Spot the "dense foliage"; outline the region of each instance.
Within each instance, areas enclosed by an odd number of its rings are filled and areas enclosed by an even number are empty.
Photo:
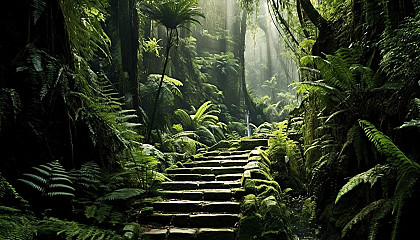
[[[242,182],[248,194],[244,199],[239,234],[244,240],[250,235],[267,239],[294,236],[327,239],[411,239],[417,234],[415,218],[418,214],[420,159],[418,141],[420,134],[420,3],[416,0],[242,0],[238,1],[224,0],[86,0],[70,1],[23,0],[11,2],[0,10],[0,140],[2,148],[0,170],[0,235],[6,239],[108,239],[137,238],[142,229],[138,222],[151,211],[150,203],[159,199],[159,182],[169,180],[164,173],[165,169],[183,165],[191,156],[219,145],[233,146],[228,140],[241,138],[252,132],[251,138],[269,138],[269,148],[261,153],[261,171],[254,173],[263,179]],[[259,224],[261,232],[246,233],[253,224]],[[252,53],[249,48],[262,48]]]

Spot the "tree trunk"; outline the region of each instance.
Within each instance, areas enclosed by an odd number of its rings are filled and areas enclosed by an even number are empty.
[[[139,94],[138,83],[139,79],[138,72],[138,61],[137,57],[138,47],[138,15],[134,4],[134,0],[118,0],[119,30],[119,35],[121,44],[122,66],[123,71],[128,75],[127,81],[127,85],[129,89],[129,94],[132,95],[132,106],[137,112],[139,109]]]
[[[154,121],[157,109],[158,109],[158,102],[161,90],[163,83],[166,70],[169,58],[170,49],[171,49],[173,42],[173,34],[174,30],[170,29],[168,34],[167,32],[167,42],[165,60],[160,81],[155,99],[154,105],[151,117],[151,119],[148,132],[146,138],[146,143],[150,143],[150,139],[152,130],[153,129]]]

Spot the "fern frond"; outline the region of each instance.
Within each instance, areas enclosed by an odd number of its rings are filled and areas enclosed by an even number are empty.
[[[206,111],[210,108],[212,104],[211,105],[211,101],[206,101],[208,102],[203,103],[199,108],[194,115],[193,119],[195,120],[193,121],[199,121]]]
[[[391,211],[392,209],[392,200],[388,199],[385,200],[385,201],[379,209],[375,211],[371,221],[370,224],[368,240],[376,240],[376,236],[379,230],[379,227],[383,224],[379,221],[383,220]]]
[[[381,208],[386,202],[386,200],[384,199],[380,199],[380,200],[373,202],[366,206],[350,220],[343,229],[342,232],[342,237],[344,238],[349,230],[351,230],[353,226],[370,216],[372,212],[377,211],[377,209]]]
[[[137,188],[121,188],[123,189],[118,189],[106,195],[101,198],[103,200],[111,200],[109,201],[116,200],[125,200],[142,194],[146,191],[145,190]]]
[[[32,0],[32,2],[31,6],[33,9],[32,14],[34,22],[34,24],[35,26],[37,22],[40,17],[45,9],[46,5],[46,3],[42,0]]]
[[[44,187],[39,186],[41,185],[36,184],[31,181],[29,181],[25,179],[18,179],[18,181],[20,181],[37,190],[40,192],[43,192],[44,191]]]
[[[362,183],[368,183],[372,186],[376,183],[378,179],[385,175],[385,173],[389,170],[389,166],[385,165],[381,165],[379,164],[365,172],[363,172],[351,178],[340,190],[336,198],[335,203],[336,203],[340,200],[342,196],[346,194],[356,187]]]
[[[418,172],[413,171],[413,169],[409,169],[399,174],[398,178],[398,182],[395,189],[393,200],[393,204],[392,213],[395,214],[394,224],[393,228],[392,237],[393,240],[397,238],[398,229],[401,215],[402,215],[402,210],[406,199],[410,197],[413,192],[415,191],[414,187],[418,181],[420,176]]]
[[[26,173],[22,175],[38,181],[43,184],[47,184],[48,180],[43,177],[33,174],[30,174]]]
[[[420,119],[412,119],[412,120],[408,122],[404,122],[404,124],[396,128],[399,129],[410,127],[420,127]]]
[[[378,151],[386,156],[391,162],[397,166],[399,166],[407,164],[416,169],[416,171],[420,171],[420,166],[418,163],[411,160],[390,140],[388,136],[384,135],[381,131],[377,130],[374,125],[369,122],[365,120],[359,120],[360,125],[365,132],[370,141],[374,143]]]
[[[48,196],[50,197],[58,195],[63,196],[69,196],[73,197],[75,190],[72,185],[73,183],[70,179],[69,175],[64,169],[62,165],[58,161],[55,161],[44,164],[39,165],[36,167],[31,168],[37,172],[33,173],[27,173],[23,174],[24,178],[18,180],[33,188],[40,192],[41,196]]]
[[[65,192],[53,191],[55,192],[50,192],[46,194],[47,196],[52,197],[59,196],[74,197],[75,195],[73,193]]]

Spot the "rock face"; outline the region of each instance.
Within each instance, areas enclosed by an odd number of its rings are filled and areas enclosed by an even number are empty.
[[[242,151],[227,151],[223,152],[215,151],[208,152],[200,156],[195,158],[193,162],[184,164],[185,168],[180,168],[167,170],[167,174],[174,181],[162,183],[164,201],[153,203],[154,213],[147,218],[147,222],[154,226],[142,235],[142,239],[146,240],[163,239],[181,239],[185,240],[189,239],[216,240],[234,240],[236,236],[236,229],[241,217],[240,203],[245,193],[241,185],[242,174],[248,167],[250,150],[244,150]]]

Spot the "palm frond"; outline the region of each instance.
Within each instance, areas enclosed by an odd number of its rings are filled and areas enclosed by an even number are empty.
[[[155,3],[146,3],[142,5],[141,10],[143,13],[147,15],[150,19],[154,20],[163,25],[168,29],[176,29],[180,27],[186,27],[185,25],[189,23],[200,23],[197,17],[204,17],[197,5],[196,1],[188,0],[162,0]]]

